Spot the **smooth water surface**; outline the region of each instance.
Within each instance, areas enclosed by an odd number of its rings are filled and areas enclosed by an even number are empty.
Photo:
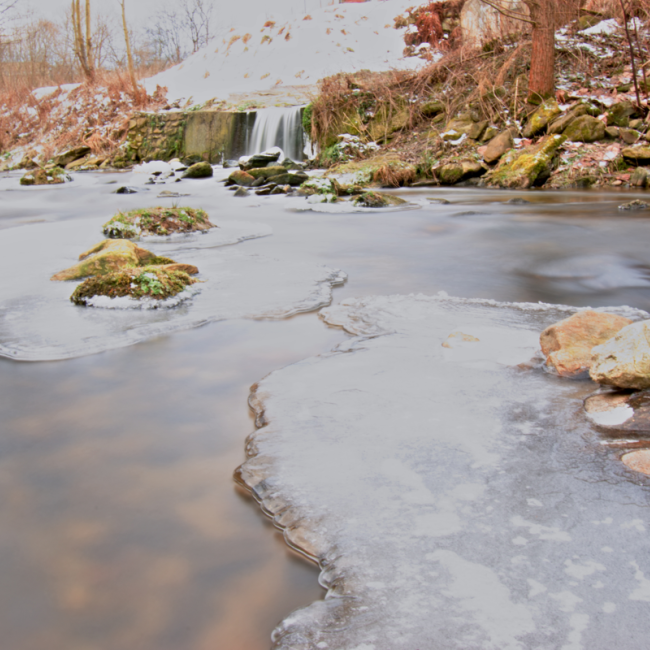
[[[232,472],[244,458],[244,437],[254,428],[246,406],[249,386],[273,370],[332,348],[348,336],[308,314],[285,320],[225,320],[117,350],[66,361],[22,363],[0,358],[0,399],[2,406],[0,477],[4,497],[0,510],[0,627],[5,645],[13,650],[40,650],[45,647],[163,650],[194,649],[266,650],[272,628],[294,609],[321,596],[316,569],[292,554],[255,506],[233,487]],[[399,194],[417,203],[415,210],[355,213],[300,211],[305,199],[278,197],[235,198],[214,179],[143,188],[144,176],[124,174],[80,174],[66,187],[19,189],[16,174],[0,178],[0,228],[30,228],[38,238],[39,223],[107,218],[117,210],[173,202],[207,209],[214,221],[233,218],[270,225],[273,235],[236,244],[231,249],[280,261],[326,265],[348,273],[348,284],[334,290],[334,301],[369,294],[447,293],[458,296],[599,306],[624,304],[650,310],[649,220],[619,213],[616,206],[635,195],[610,193],[513,193],[470,190],[408,190]],[[20,264],[35,264],[29,250],[16,250],[16,282],[20,282]],[[160,189],[180,189],[191,196],[175,199],[156,199]],[[140,186],[139,194],[114,196],[115,183]],[[515,197],[526,197],[528,204],[505,203]]]

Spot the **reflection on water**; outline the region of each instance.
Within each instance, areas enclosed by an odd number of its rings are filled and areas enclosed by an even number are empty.
[[[249,507],[233,487],[232,471],[243,459],[243,440],[253,427],[245,406],[250,384],[271,370],[331,347],[345,335],[324,327],[314,318],[301,317],[282,322],[237,322],[221,323],[112,353],[58,363],[22,364],[0,359],[0,401],[4,418],[0,443],[0,575],[0,627],[3,647],[20,650],[107,648],[113,650],[152,649],[211,649],[256,650],[268,647],[270,631],[288,612],[321,596],[316,568],[291,554],[271,525],[265,535],[257,506]]]
[[[254,428],[246,407],[249,386],[276,368],[327,350],[346,337],[309,314],[280,322],[228,321],[103,354],[59,363],[17,363],[0,359],[0,402],[3,417],[0,443],[0,625],[3,646],[15,650],[42,650],[49,647],[70,650],[268,650],[270,630],[289,612],[321,596],[316,568],[291,555],[274,529],[233,485],[232,472],[243,459],[244,438]],[[212,181],[186,185],[193,191],[186,204],[206,208],[216,222],[224,215],[271,224],[274,236],[237,245],[248,252],[284,259],[308,260],[345,270],[351,280],[335,292],[335,300],[356,295],[446,291],[452,295],[511,301],[541,301],[596,306],[623,304],[650,310],[646,268],[650,267],[650,221],[618,214],[617,203],[634,197],[599,193],[515,193],[531,203],[507,203],[513,193],[451,189],[399,192],[422,203],[421,210],[351,215],[294,213],[286,199],[235,199]],[[110,215],[116,208],[129,209],[152,204],[146,192],[118,197],[110,194],[109,175],[77,175],[74,188],[2,193],[13,208],[0,214],[0,229],[43,218],[53,221]],[[450,206],[427,199],[449,199]]]

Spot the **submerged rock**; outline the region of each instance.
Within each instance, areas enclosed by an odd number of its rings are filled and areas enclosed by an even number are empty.
[[[213,170],[211,165],[207,162],[197,162],[189,167],[184,173],[182,178],[205,178],[213,176]]]
[[[488,173],[485,178],[487,185],[508,188],[527,188],[542,184],[548,179],[556,164],[556,153],[565,140],[564,136],[555,134],[546,136],[536,144],[527,147],[520,151],[511,151],[503,156],[496,169]]]
[[[605,343],[593,349],[593,356],[590,375],[593,380],[602,384],[615,386],[620,388],[641,389],[650,389],[650,321],[646,320],[630,324],[622,329],[612,338]]]
[[[99,243],[79,256],[80,262],[73,266],[52,276],[50,280],[61,281],[73,280],[91,276],[104,275],[121,269],[156,264],[175,264],[174,260],[158,256],[126,239],[108,239]]]
[[[123,213],[121,211],[103,226],[103,232],[106,237],[121,239],[125,238],[129,239],[143,235],[157,235],[164,236],[176,233],[184,233],[200,231],[206,231],[217,226],[211,223],[206,212],[202,210],[188,207],[172,208],[159,207],[138,209]]]
[[[78,305],[87,305],[90,299],[96,296],[106,296],[110,298],[129,297],[138,299],[149,298],[160,300],[174,296],[196,281],[186,272],[177,268],[166,266],[147,266],[140,268],[128,268],[84,280],[75,290],[69,300]]]
[[[592,422],[607,432],[614,433],[633,434],[639,436],[650,436],[650,391],[631,392],[627,391],[598,392],[584,400],[584,409],[587,416]]]
[[[645,210],[650,208],[650,204],[644,201],[638,200],[634,200],[627,203],[622,204],[618,206],[618,210],[623,211],[634,211]]]
[[[608,313],[585,310],[577,313],[545,329],[540,336],[540,342],[542,351],[547,358],[546,364],[561,376],[570,377],[580,375],[591,367],[592,361],[592,349],[608,340],[633,321],[626,318]]]
[[[73,179],[60,167],[54,167],[49,169],[39,168],[26,173],[20,180],[20,184],[24,186],[62,184]]]
[[[374,191],[366,192],[358,196],[353,200],[353,204],[358,207],[378,208],[402,205],[406,204],[407,202],[399,197]]]
[[[249,195],[248,191],[243,187],[238,187],[234,194],[235,197],[245,197]]]

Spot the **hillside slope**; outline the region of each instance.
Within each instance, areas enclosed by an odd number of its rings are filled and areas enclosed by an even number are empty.
[[[192,98],[194,104],[212,99],[227,100],[231,94],[270,90],[285,86],[314,85],[322,78],[340,72],[353,72],[364,69],[379,71],[394,69],[412,69],[423,63],[419,58],[404,58],[404,29],[394,29],[395,17],[414,4],[413,0],[373,0],[368,3],[333,5],[299,17],[282,16],[269,20],[264,16],[252,20],[242,17],[240,24],[180,64],[145,81],[146,88],[150,93],[159,85],[167,88],[169,101]]]

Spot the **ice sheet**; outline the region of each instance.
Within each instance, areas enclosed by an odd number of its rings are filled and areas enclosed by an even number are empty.
[[[504,304],[488,301],[414,295],[351,299],[321,312],[323,319],[358,335],[328,355],[308,359],[266,376],[251,396],[259,428],[248,440],[249,459],[237,473],[284,532],[288,542],[320,562],[329,597],[289,616],[274,632],[274,648],[285,650],[431,650],[612,649],[624,635],[626,650],[647,648],[646,576],[650,576],[650,558],[647,531],[648,482],[631,475],[611,452],[598,445],[581,407],[588,383],[563,381],[528,363],[537,351],[539,331],[575,309],[541,304]],[[630,316],[645,317],[645,313],[626,310]],[[456,331],[467,336],[449,338]]]
[[[52,282],[49,278],[55,273],[76,264],[79,254],[103,239],[100,226],[106,219],[102,217],[16,227],[5,230],[0,241],[0,355],[21,360],[52,360],[84,355],[124,346],[182,329],[188,329],[211,321],[234,318],[277,318],[322,307],[331,301],[331,287],[343,281],[345,276],[340,271],[304,261],[280,259],[247,252],[230,245],[249,239],[268,236],[273,232],[268,225],[240,220],[218,220],[218,227],[207,232],[184,236],[143,238],[139,244],[159,255],[199,267],[201,283],[192,286],[194,295],[181,302],[172,298],[160,309],[134,309],[119,300],[93,307],[75,306],[68,300],[77,282]]]

